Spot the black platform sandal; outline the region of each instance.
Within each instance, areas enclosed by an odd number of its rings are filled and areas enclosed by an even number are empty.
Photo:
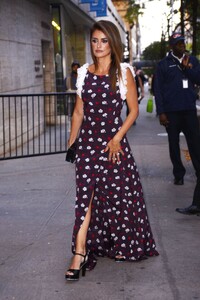
[[[82,271],[82,276],[85,276],[86,270],[86,266],[88,259],[88,257],[89,256],[78,253],[75,253],[74,255],[78,255],[84,257],[84,261],[80,264],[80,268],[78,269],[68,269],[67,272],[71,272],[73,274],[65,274],[65,276],[66,280],[71,281],[75,281],[79,280],[79,276],[81,269]]]

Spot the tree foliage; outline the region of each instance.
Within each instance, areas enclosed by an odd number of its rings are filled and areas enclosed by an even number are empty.
[[[128,0],[128,4],[127,11],[125,17],[125,18],[128,22],[131,25],[135,23],[138,19],[138,16],[143,14],[142,10],[145,9],[145,2],[150,2],[154,0],[141,1],[139,0]]]
[[[155,41],[147,47],[145,49],[143,52],[143,60],[150,60],[155,61],[162,59],[166,53],[165,51],[166,47],[166,42],[162,41],[163,42],[157,41]],[[164,52],[163,50],[164,48]]]
[[[181,29],[183,34],[185,33],[191,37],[193,42],[192,43],[192,51],[194,55],[200,54],[200,37],[199,39],[200,33],[200,24],[199,20],[200,16],[200,1],[198,0],[181,0],[181,6],[180,8],[183,15],[181,19]],[[187,31],[187,28],[191,29]]]
[[[140,5],[135,3],[137,1],[133,0],[130,0],[128,6],[127,11],[125,17],[125,18],[130,25],[133,25],[138,18],[139,14],[142,14]]]
[[[173,30],[177,30],[181,31],[183,35],[192,40],[192,51],[194,55],[200,54],[200,21],[199,23],[200,17],[200,0],[181,0],[180,2],[180,6],[179,10],[180,14],[180,22],[178,22]]]
[[[180,2],[180,7],[178,11],[180,12],[180,20],[173,30],[180,30],[183,34],[192,39],[192,51],[194,55],[200,55],[200,0],[174,0]],[[142,12],[145,7],[145,2],[149,2],[154,0],[147,0],[143,1],[135,0],[128,0],[128,6],[127,11],[125,17],[129,24],[134,25],[138,21],[138,17]],[[147,52],[150,56],[149,52],[153,51],[156,56],[158,55],[158,45],[153,43],[148,47]],[[163,41],[160,41],[161,45],[160,54],[162,56],[165,51],[161,49],[164,48]],[[170,8],[172,1],[168,0],[167,3]],[[172,14],[174,13],[172,10]],[[166,51],[166,45],[165,48]]]

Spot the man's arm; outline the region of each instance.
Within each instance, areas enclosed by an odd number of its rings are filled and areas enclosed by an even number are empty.
[[[163,84],[164,80],[163,78],[163,74],[161,70],[161,67],[158,63],[154,77],[154,94],[155,98],[156,108],[158,114],[164,113],[164,108],[163,101],[164,101],[162,92],[163,90]]]
[[[190,56],[186,55],[183,60],[182,63],[183,67],[183,71],[188,79],[190,79],[194,85],[195,84],[200,85],[200,66],[199,62],[196,57],[192,56]]]

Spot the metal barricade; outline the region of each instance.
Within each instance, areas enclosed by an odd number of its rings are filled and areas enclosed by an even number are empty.
[[[54,93],[32,94],[0,94],[0,160],[32,156],[52,154],[65,152],[67,147],[67,142],[70,128],[71,118],[74,106],[76,92],[66,92],[64,93]]]

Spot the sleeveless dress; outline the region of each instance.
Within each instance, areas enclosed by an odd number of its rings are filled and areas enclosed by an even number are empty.
[[[121,147],[124,152],[124,156],[121,156],[121,161],[114,164],[108,161],[108,152],[103,152],[107,144],[113,137],[122,125],[121,112],[123,106],[122,89],[117,81],[117,88],[116,92],[111,92],[109,75],[105,75],[101,76],[90,73],[85,64],[85,72],[83,76],[83,69],[79,71],[77,83],[78,93],[82,98],[84,105],[84,117],[79,136],[76,158],[76,181],[77,189],[76,193],[75,222],[72,240],[72,252],[75,253],[75,246],[76,236],[86,215],[91,198],[93,196],[91,219],[87,236],[87,250],[92,265],[92,259],[95,263],[94,255],[101,256],[106,256],[113,258],[117,255],[123,255],[126,260],[130,261],[134,261],[142,259],[148,256],[158,255],[149,222],[143,196],[142,188],[137,168],[128,142],[126,136],[121,140]],[[126,72],[126,65],[123,71],[123,76]]]

